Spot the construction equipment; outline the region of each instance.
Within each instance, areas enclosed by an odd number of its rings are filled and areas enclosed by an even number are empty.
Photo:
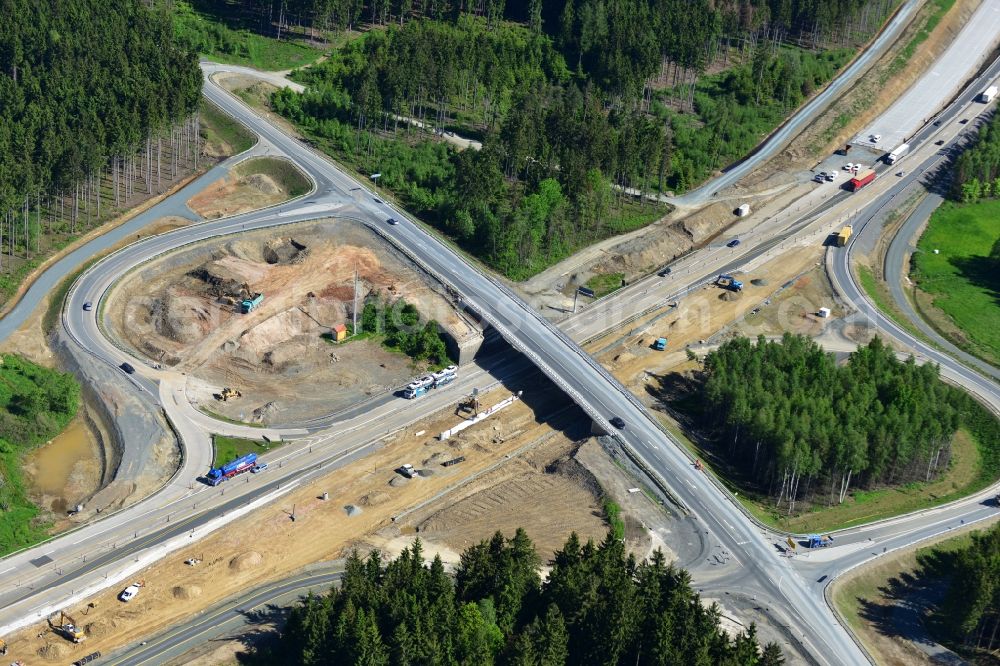
[[[808,537],[808,548],[826,547],[832,544],[833,540],[833,536],[827,535],[821,536],[813,534]]]
[[[837,247],[843,247],[847,245],[847,243],[853,232],[853,225],[847,225],[841,229],[837,236]]]
[[[737,292],[742,291],[743,286],[743,282],[735,279],[733,276],[724,274],[718,277],[716,281],[717,285],[731,291]]]
[[[665,351],[667,344],[667,338],[657,338],[653,345],[653,348],[658,351]]]
[[[0,639],[0,656],[3,656],[7,654],[7,645],[5,641],[6,640]]]
[[[75,643],[82,643],[86,638],[85,632],[76,625],[75,619],[64,611],[51,615],[47,620],[50,628],[56,633]],[[58,622],[54,622],[53,619],[57,614],[59,617]]]
[[[264,299],[263,293],[254,293],[248,298],[244,299],[241,303],[241,310],[243,314],[247,314],[258,308]]]
[[[848,181],[847,186],[851,191],[856,192],[874,181],[876,174],[874,170],[866,169],[859,172],[855,177]]]
[[[234,398],[238,398],[242,397],[241,391],[228,387],[224,387],[220,393],[216,394],[216,398],[224,402]]]

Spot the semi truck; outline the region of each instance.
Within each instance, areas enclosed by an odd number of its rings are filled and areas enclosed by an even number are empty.
[[[247,314],[258,308],[264,299],[264,295],[261,293],[256,293],[249,298],[242,301],[241,304],[241,310],[243,314]]]
[[[998,92],[998,86],[989,86],[979,94],[979,101],[983,103],[988,103],[992,101],[996,96]]]
[[[206,476],[208,483],[213,486],[216,486],[228,479],[250,470],[256,465],[257,459],[257,453],[249,453],[220,467],[211,469]]]
[[[808,536],[808,542],[809,548],[826,547],[833,543],[833,537],[829,535],[822,536],[814,534]]]
[[[847,186],[852,192],[856,192],[874,181],[876,174],[872,169],[866,169],[859,172],[855,177],[848,181]]]
[[[885,156],[885,160],[886,164],[893,164],[909,152],[910,146],[908,143],[903,143]]]
[[[837,247],[843,247],[847,245],[847,243],[853,232],[853,225],[847,225],[841,229],[837,236]]]

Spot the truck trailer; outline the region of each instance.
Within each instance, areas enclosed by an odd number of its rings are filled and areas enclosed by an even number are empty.
[[[998,86],[990,86],[982,91],[979,96],[979,101],[983,103],[988,103],[992,101],[996,96],[998,92]]]
[[[211,469],[206,476],[208,483],[213,486],[216,486],[228,479],[251,470],[256,465],[257,459],[257,453],[249,453],[235,460],[225,464],[220,467]]]
[[[852,192],[856,192],[874,181],[876,174],[872,169],[866,169],[859,172],[855,177],[848,181],[847,186]]]
[[[841,229],[837,236],[837,247],[843,247],[847,245],[847,243],[853,232],[853,225],[847,225]]]
[[[886,164],[893,164],[909,152],[910,146],[908,143],[903,143],[885,156],[885,160]]]

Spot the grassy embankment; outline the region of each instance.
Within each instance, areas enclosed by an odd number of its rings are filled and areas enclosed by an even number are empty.
[[[287,194],[290,199],[306,194],[313,186],[306,176],[292,163],[285,159],[269,157],[255,157],[239,163],[233,170],[237,176],[245,177],[256,174],[268,176]]]
[[[213,464],[217,466],[236,459],[250,452],[260,455],[283,445],[283,441],[267,441],[225,436],[216,434],[213,438]]]
[[[925,232],[918,243],[918,251],[914,256],[913,274],[920,289],[933,297],[933,307],[939,310],[960,330],[960,334],[946,334],[954,344],[992,364],[1000,363],[1000,270],[989,256],[994,244],[1000,237],[1000,200],[987,200],[970,204],[946,202],[932,215]],[[937,313],[927,313],[927,318],[933,324]]]
[[[309,44],[305,34],[285,29],[282,40],[258,34],[259,23],[238,5],[228,3],[176,0],[172,8],[174,31],[181,41],[201,54],[217,62],[250,66],[258,69],[274,71],[299,67],[314,61],[322,55],[323,51]]]
[[[595,275],[586,281],[585,286],[593,290],[595,298],[600,298],[613,292],[621,288],[625,277],[625,273],[610,273],[606,274]]]
[[[0,357],[0,463],[0,556],[28,546],[46,537],[49,521],[41,510],[28,499],[21,467],[23,455],[49,440],[63,430],[75,415],[80,405],[80,388],[71,375],[35,365],[18,356],[6,354]]]
[[[223,154],[235,155],[246,151],[256,143],[256,136],[238,122],[224,113],[214,105],[203,99],[200,107],[201,135],[203,140],[206,144],[218,147]]]
[[[773,528],[793,533],[827,532],[852,527],[943,504],[977,492],[995,482],[1000,473],[1000,423],[984,408],[976,403],[972,413],[966,415],[963,427],[952,437],[952,457],[949,467],[939,478],[927,483],[916,482],[896,487],[851,492],[845,502],[828,507],[817,507],[810,511],[792,515],[776,511],[771,499],[751,494],[712,465],[712,452],[696,444],[671,420],[661,416],[663,426],[696,457],[700,458],[710,472],[729,490],[734,493],[745,509],[763,523]]]

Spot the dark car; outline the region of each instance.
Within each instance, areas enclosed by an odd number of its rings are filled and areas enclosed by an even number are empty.
[[[378,204],[382,204],[385,203],[381,199],[377,197],[373,197],[374,202]]]
[[[727,247],[733,248],[739,245],[741,241],[738,239],[734,239],[727,243]]]
[[[960,124],[967,124],[969,121],[970,120],[966,118],[959,121]]]
[[[392,225],[396,225],[398,224],[398,220],[394,218],[389,218],[386,220],[388,224]]]
[[[937,141],[936,141],[934,145],[940,146],[945,144],[944,140],[939,140]]]
[[[83,310],[86,311],[91,311],[92,309],[92,303],[90,301],[83,303]]]
[[[623,430],[627,427],[624,421],[621,417],[615,416],[610,419],[610,423],[616,428],[620,430]]]
[[[658,273],[659,278],[660,277],[664,277],[670,274],[671,272],[671,267],[667,267],[663,269]]]
[[[130,374],[134,374],[135,369],[130,363],[124,362],[119,366],[125,373]]]

